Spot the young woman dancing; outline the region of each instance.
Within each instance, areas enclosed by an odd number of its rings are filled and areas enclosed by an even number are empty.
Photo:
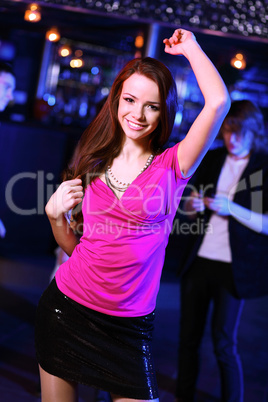
[[[174,216],[183,191],[188,179],[194,172],[213,141],[229,108],[230,102],[227,90],[215,67],[200,47],[192,33],[183,29],[177,29],[170,38],[164,39],[165,51],[173,55],[184,55],[189,61],[204,97],[204,106],[184,139],[173,147],[162,150],[172,131],[177,105],[177,94],[175,82],[168,68],[153,58],[134,59],[125,66],[114,81],[108,98],[101,111],[81,137],[66,179],[52,196],[45,207],[57,243],[70,257],[57,271],[55,278],[43,295],[38,306],[36,329],[36,344],[37,356],[40,367],[42,402],[73,402],[77,400],[76,383],[82,383],[111,392],[114,401],[140,400],[159,400],[151,347],[155,306],[166,247]],[[66,213],[73,209],[71,226],[76,222],[76,229],[82,236],[78,241],[66,218]],[[81,212],[76,212],[76,207],[81,205]]]

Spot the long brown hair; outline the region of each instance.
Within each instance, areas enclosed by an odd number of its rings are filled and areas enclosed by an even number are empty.
[[[158,126],[150,136],[151,151],[155,153],[164,146],[168,139],[172,130],[177,109],[177,91],[175,82],[170,71],[164,64],[157,60],[149,57],[144,58],[139,58],[129,61],[116,77],[108,97],[100,112],[84,131],[74,153],[72,160],[64,174],[64,180],[72,179],[79,176],[82,180],[83,189],[97,177],[102,174],[105,170],[119,154],[122,148],[124,140],[124,134],[118,120],[118,106],[123,84],[131,75],[135,73],[143,75],[152,80],[158,85],[160,96],[160,120]]]

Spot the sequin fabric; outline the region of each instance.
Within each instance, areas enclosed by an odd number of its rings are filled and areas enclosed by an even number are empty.
[[[54,279],[40,299],[37,312],[35,337],[37,360],[44,370],[58,377],[95,387],[127,398],[144,399],[154,399],[158,397],[158,392],[154,366],[151,347],[154,316],[154,312],[146,316],[130,318],[112,316],[100,313],[82,306],[66,296],[58,290]]]
[[[169,27],[190,27],[231,34],[247,37],[251,36],[267,38],[268,31],[267,18],[267,0],[212,0],[153,0],[82,0],[46,0],[47,4],[52,3],[54,7],[67,7],[79,12],[90,13],[94,12],[100,15],[122,17],[129,19],[151,23],[160,23]],[[45,0],[36,0],[37,3],[43,3]]]

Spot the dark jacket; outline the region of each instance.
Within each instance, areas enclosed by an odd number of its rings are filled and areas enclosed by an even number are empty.
[[[254,231],[241,224],[234,217],[229,216],[229,234],[232,258],[232,270],[238,298],[253,298],[262,296],[268,294],[268,236]],[[238,204],[253,211],[261,213],[268,212],[268,155],[260,153],[252,153],[248,164],[242,174],[233,201]],[[208,152],[197,171],[187,185],[189,194],[193,185],[198,192],[201,185],[210,187],[205,195],[215,194],[218,179],[227,154],[226,148],[219,148]],[[179,259],[179,273],[182,274],[188,269],[196,256],[204,235],[204,227],[208,222],[212,212],[206,209],[204,213],[199,213],[195,221],[191,221],[182,214],[179,216],[180,224],[187,221],[189,225],[198,224],[198,233],[194,230],[195,235],[190,233],[179,238],[181,252]]]

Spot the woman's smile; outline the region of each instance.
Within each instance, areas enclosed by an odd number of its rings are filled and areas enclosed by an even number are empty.
[[[126,121],[129,127],[134,130],[141,130],[145,128],[147,126],[143,125],[142,125],[138,123],[134,123],[134,122],[127,119],[126,120]]]

